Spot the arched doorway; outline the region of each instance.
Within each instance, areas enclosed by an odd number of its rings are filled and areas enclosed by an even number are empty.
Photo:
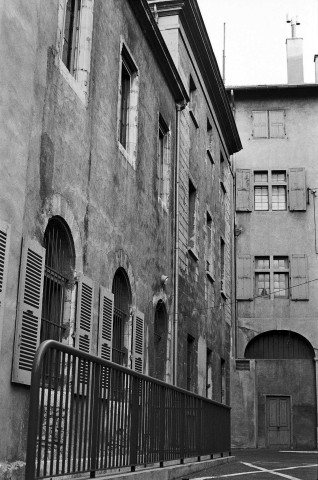
[[[123,268],[118,268],[115,273],[112,286],[112,292],[114,295],[114,305],[113,328],[112,359],[112,361],[121,365],[127,365],[128,359],[127,360],[128,346],[128,327],[129,311],[131,304],[131,290],[129,280],[127,274]]]
[[[314,349],[308,340],[296,332],[283,330],[263,332],[251,340],[245,348],[245,358],[255,359],[255,403],[257,411],[256,423],[258,434],[258,446],[270,448],[290,448],[307,449],[316,447],[316,426],[317,422],[316,403],[316,379],[314,359]]]

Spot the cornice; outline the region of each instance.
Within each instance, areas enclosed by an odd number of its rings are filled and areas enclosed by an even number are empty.
[[[145,37],[146,38],[163,73],[176,102],[189,101],[189,97],[176,67],[155,20],[148,4],[147,0],[127,0],[139,24]]]
[[[197,0],[148,0],[153,9],[155,4],[158,16],[169,15],[178,15],[182,24],[192,50],[194,54],[207,90],[212,102],[226,144],[230,154],[232,154],[242,149],[241,142],[225,88],[204,22],[198,5]]]

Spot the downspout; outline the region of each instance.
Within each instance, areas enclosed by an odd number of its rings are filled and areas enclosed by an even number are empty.
[[[174,289],[173,296],[174,294],[173,311],[173,385],[177,385],[177,370],[178,338],[178,306],[179,298],[178,300],[179,278],[179,186],[180,164],[180,117],[181,111],[187,106],[185,101],[181,103],[176,103],[176,145],[175,168],[175,174],[174,179],[175,183],[174,187],[174,203],[175,207],[174,212],[174,227],[175,231],[174,246]]]

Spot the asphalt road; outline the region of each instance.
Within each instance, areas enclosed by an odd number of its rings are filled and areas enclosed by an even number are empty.
[[[232,455],[236,457],[234,461],[207,469],[199,473],[182,478],[190,479],[205,480],[212,479],[245,480],[276,480],[285,478],[291,480],[318,480],[318,452],[277,451],[261,449],[255,450],[233,450]]]

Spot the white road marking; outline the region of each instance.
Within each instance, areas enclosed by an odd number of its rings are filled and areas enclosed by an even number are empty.
[[[289,475],[277,472],[277,470],[273,471],[274,470],[269,470],[262,467],[259,467],[250,463],[240,462],[247,466],[260,470],[260,471],[268,473],[292,480],[302,480],[297,477],[293,477]]]
[[[208,480],[224,478],[239,476],[252,474],[253,475],[264,472],[278,475],[291,480],[301,480],[301,479],[283,474],[278,472],[289,470],[293,470],[303,468],[311,468],[318,467],[318,464],[299,465],[290,467],[285,467],[283,468],[270,470],[255,466],[255,465],[243,462],[239,462],[247,466],[258,469],[253,471],[241,472],[234,473],[215,476],[201,477],[197,477],[191,480]]]

